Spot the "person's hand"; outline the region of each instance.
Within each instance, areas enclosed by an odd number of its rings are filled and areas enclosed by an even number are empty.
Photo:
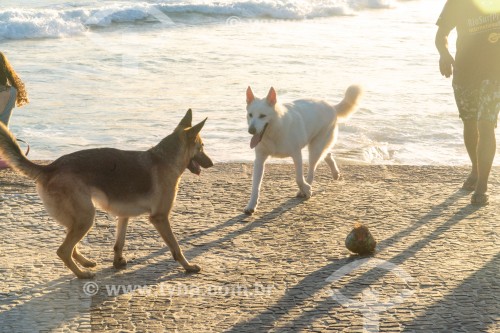
[[[448,53],[447,54],[443,54],[440,56],[439,65],[441,74],[447,78],[449,78],[453,73],[454,59],[452,55]]]

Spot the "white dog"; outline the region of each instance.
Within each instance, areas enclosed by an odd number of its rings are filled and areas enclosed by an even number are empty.
[[[331,169],[334,179],[340,179],[340,172],[330,152],[335,142],[338,129],[337,118],[344,119],[354,112],[359,98],[362,92],[361,87],[353,85],[348,88],[343,99],[339,104],[332,106],[325,101],[309,99],[303,99],[284,104],[277,103],[276,91],[272,87],[265,99],[256,98],[249,86],[246,93],[248,132],[253,135],[249,146],[255,149],[255,155],[252,190],[250,201],[244,211],[250,216],[257,207],[260,188],[264,170],[264,165],[268,156],[281,157],[292,157],[296,171],[296,181],[299,188],[298,197],[310,198],[312,194],[311,187],[315,170],[319,162],[324,158]],[[303,176],[301,151],[307,144],[309,151],[309,168],[306,181]]]

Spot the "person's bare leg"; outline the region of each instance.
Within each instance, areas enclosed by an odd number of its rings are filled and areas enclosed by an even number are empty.
[[[472,164],[471,172],[468,177],[464,183],[463,188],[465,189],[474,190],[478,177],[478,158],[477,154],[478,144],[478,124],[476,120],[464,120],[464,129],[463,133],[465,146]]]
[[[477,194],[483,194],[487,192],[487,185],[489,176],[492,166],[496,150],[495,123],[488,121],[479,121],[478,126],[479,138],[477,148],[477,167],[478,177],[475,192]]]

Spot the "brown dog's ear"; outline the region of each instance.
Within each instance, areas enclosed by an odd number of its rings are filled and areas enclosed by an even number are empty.
[[[180,122],[178,126],[179,127],[184,129],[185,128],[191,127],[192,119],[192,111],[190,108],[186,113],[182,120]]]
[[[205,118],[203,121],[196,125],[190,128],[186,129],[185,130],[187,137],[189,141],[194,141],[199,133],[203,127],[205,123],[208,118]]]
[[[254,101],[255,97],[252,90],[250,86],[248,86],[246,93],[246,99],[247,105],[251,104]]]
[[[266,98],[267,102],[270,106],[274,106],[277,102],[277,95],[275,89],[272,87],[271,87],[268,94]]]

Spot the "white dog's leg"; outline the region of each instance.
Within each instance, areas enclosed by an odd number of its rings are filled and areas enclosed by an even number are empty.
[[[324,152],[315,150],[314,147],[309,146],[309,166],[307,178],[307,184],[312,185],[314,178],[314,174],[317,167],[321,159],[322,155],[322,153]],[[324,147],[317,147],[321,149]]]
[[[328,164],[331,170],[333,178],[336,180],[339,180],[340,178],[340,172],[338,167],[331,153],[328,153],[325,158],[326,163]]]
[[[294,163],[296,171],[296,181],[299,188],[299,190],[296,197],[300,197],[308,199],[311,197],[312,193],[311,186],[307,183],[305,181],[303,174],[302,156],[300,150],[296,155],[292,156]]]
[[[265,166],[265,162],[268,156],[256,153],[256,157],[254,163],[253,172],[252,187],[252,191],[250,200],[247,206],[244,211],[245,214],[249,215],[253,214],[258,204],[259,194]]]
[[[319,133],[313,141],[311,141],[308,147],[309,151],[309,167],[307,179],[308,184],[312,185],[315,171],[319,162],[320,162],[326,151],[329,151],[333,146],[335,142],[336,132],[337,127],[333,127],[325,130],[321,133]],[[330,160],[329,162],[327,158],[327,162],[330,166]]]

